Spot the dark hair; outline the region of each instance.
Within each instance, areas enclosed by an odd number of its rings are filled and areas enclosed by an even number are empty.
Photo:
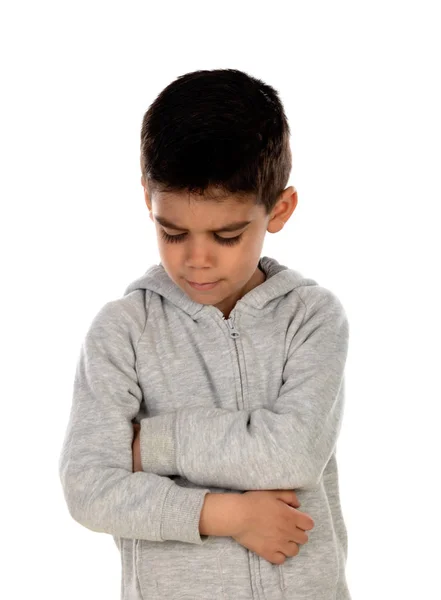
[[[239,202],[255,197],[255,204],[264,205],[267,216],[272,211],[281,192],[285,189],[292,168],[292,156],[289,142],[290,130],[283,106],[275,89],[260,80],[236,69],[219,69],[215,70],[199,70],[179,76],[158,95],[143,117],[141,132],[141,172],[148,192],[179,192],[186,191],[190,194],[198,194],[214,201],[220,201],[227,196],[234,195]]]

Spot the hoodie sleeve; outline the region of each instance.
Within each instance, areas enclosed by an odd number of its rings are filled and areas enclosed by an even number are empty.
[[[271,410],[267,408],[233,411],[211,407],[186,407],[175,412],[141,420],[141,460],[143,469],[160,474],[177,474],[199,485],[212,486],[238,490],[281,489],[301,489],[317,485],[334,450],[342,423],[344,403],[344,369],[347,357],[349,329],[346,313],[338,298],[329,290],[319,285],[298,290],[304,306],[303,322],[291,340],[283,372],[280,393]]]
[[[207,489],[181,487],[167,477],[150,472],[132,472],[132,444],[134,435],[132,421],[139,411],[142,395],[137,379],[136,364],[136,347],[145,323],[145,310],[128,306],[134,298],[108,302],[94,318],[82,345],[76,369],[70,415],[59,461],[59,476],[70,515],[80,524],[93,531],[111,534],[115,537],[135,538],[154,541],[177,540],[201,545],[208,537],[199,533],[199,519]]]

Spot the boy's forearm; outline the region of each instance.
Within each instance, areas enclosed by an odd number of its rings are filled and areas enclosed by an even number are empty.
[[[225,536],[234,536],[240,528],[244,516],[243,511],[243,497],[241,494],[229,493],[208,493],[205,497],[203,506],[200,517],[199,527],[199,531],[202,535]]]

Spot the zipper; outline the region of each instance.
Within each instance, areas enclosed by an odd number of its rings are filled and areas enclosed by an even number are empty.
[[[239,354],[236,340],[241,336],[235,325],[232,317],[229,317],[227,320],[224,315],[222,318],[225,322],[229,330],[230,337],[234,340],[235,344],[238,365],[241,385],[241,389],[242,407],[244,407],[244,399],[242,379],[240,365]],[[255,599],[255,592],[260,598],[260,593],[256,586],[258,586],[255,568],[253,565],[254,557],[249,549],[247,549],[249,571],[251,583],[252,591],[252,595]]]
[[[243,386],[240,365],[239,354],[237,346],[236,339],[240,337],[240,334],[235,325],[232,317],[227,318],[223,315],[222,319],[226,324],[229,329],[229,333],[231,338],[235,341],[235,347],[237,356],[237,360],[239,371],[241,387],[242,408],[244,408],[244,403]]]
[[[235,327],[232,316],[231,318],[230,316],[227,320],[225,316],[221,318],[226,322],[227,326],[231,329],[230,334],[231,337],[235,339],[239,337],[241,335]]]

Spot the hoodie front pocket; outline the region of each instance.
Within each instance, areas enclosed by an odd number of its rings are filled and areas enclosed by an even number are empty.
[[[170,540],[162,542],[155,542],[144,540],[139,540],[137,561],[137,571],[142,597],[147,600],[193,600],[209,598],[225,600],[219,557],[221,552],[218,545],[214,542],[213,538],[209,538],[205,544],[199,545]]]

